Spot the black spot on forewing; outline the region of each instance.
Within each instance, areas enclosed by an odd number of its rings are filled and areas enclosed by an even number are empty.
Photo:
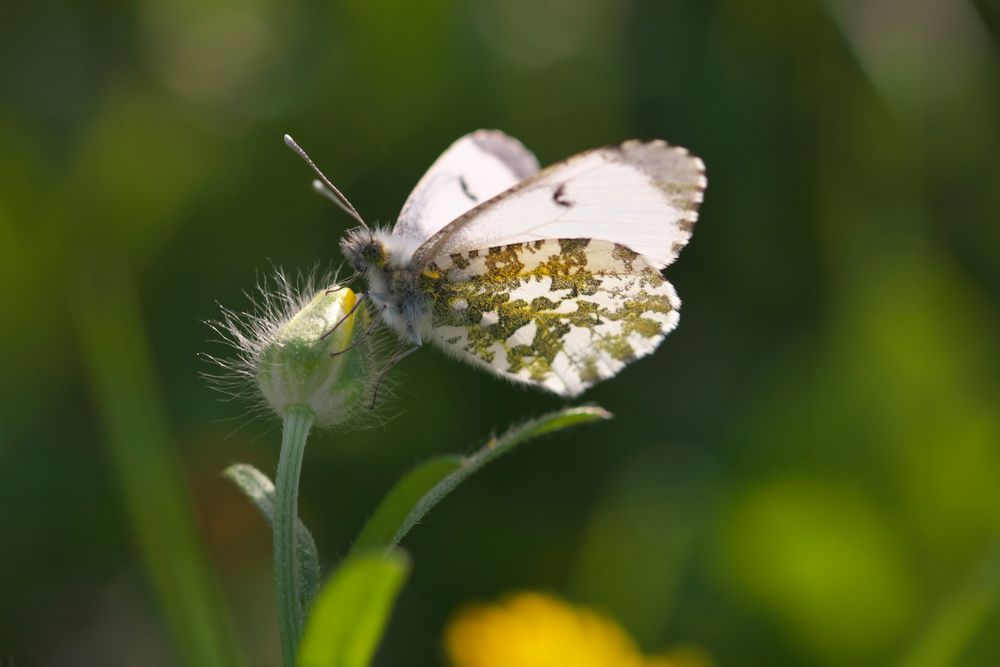
[[[557,205],[568,208],[573,206],[574,202],[567,198],[565,191],[566,185],[565,183],[559,185],[553,193],[552,198]]]
[[[478,202],[479,198],[472,193],[466,180],[463,176],[459,176],[459,183],[461,188],[463,192],[470,200],[474,202]]]

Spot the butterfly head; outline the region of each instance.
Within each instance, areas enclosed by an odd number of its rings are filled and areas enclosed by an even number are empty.
[[[341,248],[346,260],[356,271],[364,272],[372,268],[382,268],[387,264],[388,258],[384,245],[377,234],[366,228],[356,228],[349,231],[341,241]]]

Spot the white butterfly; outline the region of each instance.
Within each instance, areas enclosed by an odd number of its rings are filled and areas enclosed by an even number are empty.
[[[370,299],[387,325],[416,349],[428,340],[453,356],[506,378],[570,397],[619,372],[628,363],[653,351],[678,322],[680,302],[672,286],[660,274],[689,240],[706,184],[703,162],[684,149],[658,141],[632,141],[588,151],[541,170],[535,157],[520,142],[498,131],[479,130],[459,139],[434,163],[409,196],[392,230],[369,228],[354,208],[286,134],[286,142],[312,166],[321,179],[313,183],[361,223],[340,242],[348,263],[367,278]]]

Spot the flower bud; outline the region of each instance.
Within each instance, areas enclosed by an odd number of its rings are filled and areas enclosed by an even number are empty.
[[[334,285],[328,288],[316,287],[317,282],[311,275],[292,282],[280,271],[259,286],[260,297],[250,312],[239,313],[223,308],[223,321],[210,324],[236,352],[235,358],[205,357],[223,370],[221,374],[207,376],[217,389],[237,397],[253,394],[263,399],[262,403],[283,418],[292,406],[304,406],[312,412],[315,425],[322,427],[342,424],[355,418],[372,416],[368,403],[380,372],[379,330],[370,331],[371,314],[351,289]],[[327,277],[317,283],[328,286],[333,280]]]
[[[356,307],[358,296],[347,287],[334,287],[318,292],[304,307],[276,330],[270,340],[265,342],[258,355],[255,371],[259,389],[269,404],[281,417],[290,406],[304,406],[312,410],[318,426],[329,426],[347,421],[362,402],[367,392],[369,370],[366,357],[370,348],[362,338],[366,335],[368,313],[363,307]]]

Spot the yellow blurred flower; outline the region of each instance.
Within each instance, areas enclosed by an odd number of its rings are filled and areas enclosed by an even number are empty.
[[[450,622],[445,633],[445,648],[451,663],[457,667],[709,667],[710,663],[701,652],[694,649],[685,649],[654,657],[644,656],[632,638],[612,619],[591,609],[573,606],[556,598],[536,593],[524,592],[510,595],[498,604],[469,606],[459,611]]]

